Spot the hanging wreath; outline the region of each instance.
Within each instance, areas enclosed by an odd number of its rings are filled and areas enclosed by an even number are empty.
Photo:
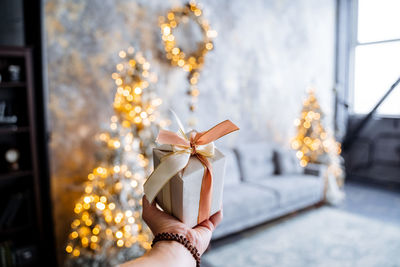
[[[211,29],[207,21],[202,18],[202,11],[194,1],[189,2],[185,6],[173,9],[168,12],[166,17],[160,17],[160,25],[166,58],[171,61],[171,65],[181,67],[184,71],[189,72],[188,79],[190,86],[188,93],[191,97],[190,106],[190,110],[193,111],[196,109],[195,102],[196,104],[199,93],[197,86],[199,75],[199,71],[202,67],[204,63],[204,58],[208,51],[212,50],[214,46],[213,45],[212,38],[216,37],[217,33]],[[200,27],[202,35],[202,42],[200,43],[195,51],[190,53],[183,51],[183,47],[178,47],[176,37],[173,33],[174,30],[180,23],[189,21],[192,20]]]

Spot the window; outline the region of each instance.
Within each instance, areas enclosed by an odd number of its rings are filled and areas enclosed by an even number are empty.
[[[350,66],[354,66],[351,70],[349,89],[352,94],[352,111],[357,114],[364,114],[369,113],[391,86],[400,76],[400,0],[358,0],[354,12],[354,20],[353,35],[351,39],[351,48]],[[392,91],[377,111],[377,114],[383,116],[400,116],[400,85]]]

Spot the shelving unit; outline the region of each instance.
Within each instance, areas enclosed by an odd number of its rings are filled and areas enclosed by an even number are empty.
[[[26,126],[27,127],[19,127],[15,125],[11,125],[7,126],[1,126],[0,129],[0,138],[2,134],[17,133],[28,133],[30,130],[30,128]]]
[[[0,88],[24,88],[26,87],[26,83],[24,82],[3,82],[1,83],[0,84]]]
[[[32,52],[30,48],[18,47],[0,47],[0,73],[3,79],[0,83],[0,102],[5,101],[6,107],[4,116],[17,116],[17,122],[12,124],[0,122],[0,246],[5,246],[8,250],[0,249],[0,260],[12,254],[12,261],[6,266],[36,266],[41,262],[37,252],[40,248],[44,231],[42,220],[41,191],[38,160],[39,156],[37,146],[35,115],[35,109]],[[7,73],[9,65],[18,65],[20,69],[20,78],[16,81],[12,81]],[[11,149],[18,152],[19,156],[17,163],[9,163],[5,158],[5,153]]]

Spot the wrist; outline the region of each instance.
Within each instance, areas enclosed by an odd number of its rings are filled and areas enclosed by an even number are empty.
[[[162,258],[164,263],[171,263],[171,266],[196,266],[196,261],[188,250],[188,249],[178,242],[174,241],[160,241],[155,244],[149,254],[157,255],[155,256]],[[163,266],[169,266],[168,264]]]

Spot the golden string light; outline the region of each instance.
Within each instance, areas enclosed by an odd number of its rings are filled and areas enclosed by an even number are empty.
[[[157,115],[153,114],[158,106],[162,103],[161,99],[156,97],[151,85],[157,81],[157,77],[154,73],[150,72],[150,64],[140,52],[135,53],[135,48],[131,47],[124,51],[120,51],[119,55],[122,61],[116,65],[117,72],[112,73],[112,78],[114,79],[117,89],[114,100],[114,107],[116,114],[121,117],[123,126],[127,127],[131,127],[132,124],[140,130],[148,126],[157,119]]]
[[[208,51],[212,50],[214,46],[212,40],[217,36],[217,32],[211,29],[207,21],[202,16],[202,10],[193,0],[184,6],[170,10],[165,17],[163,16],[159,18],[159,20],[166,58],[170,61],[173,66],[179,66],[185,71],[189,73],[188,78],[190,85],[188,93],[191,97],[190,104],[190,110],[195,112],[197,99],[199,95],[199,91],[197,85],[200,73],[199,72],[204,63],[204,58]],[[178,25],[183,22],[189,22],[187,21],[192,20],[199,25],[201,30],[203,39],[194,52],[190,53],[185,52],[182,47],[177,46],[177,39],[173,32]]]

